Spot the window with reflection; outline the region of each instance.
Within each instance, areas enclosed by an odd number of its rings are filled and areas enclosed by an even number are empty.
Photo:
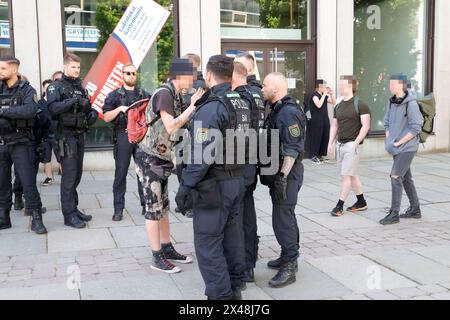
[[[6,0],[0,0],[0,55],[12,55],[14,51],[12,47],[12,37],[13,35],[11,31],[10,1]]]
[[[310,28],[311,4],[312,0],[221,0],[221,31],[223,39],[246,39],[269,40],[310,40]]]
[[[355,0],[355,18],[354,27],[355,33],[354,56],[354,71],[359,81],[359,96],[368,103],[372,113],[372,131],[384,131],[383,119],[390,95],[389,86],[389,80],[392,74],[406,74],[411,81],[412,89],[420,96],[426,93],[428,53],[427,42],[428,33],[427,26],[428,11],[432,1],[424,0]]]

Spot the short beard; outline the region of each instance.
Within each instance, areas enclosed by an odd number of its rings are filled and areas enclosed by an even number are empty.
[[[137,82],[137,81],[132,82],[124,80],[124,82],[127,86],[131,87],[135,87]]]

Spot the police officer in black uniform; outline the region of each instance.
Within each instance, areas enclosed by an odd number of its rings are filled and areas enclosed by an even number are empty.
[[[268,137],[272,137],[272,130],[278,130],[280,151],[278,155],[271,154],[271,161],[279,161],[279,170],[276,175],[268,176],[261,167],[261,182],[269,187],[273,205],[272,220],[275,236],[281,247],[281,256],[277,259],[269,262],[267,267],[279,270],[275,277],[270,280],[269,285],[275,288],[280,288],[296,282],[296,273],[298,269],[297,260],[299,256],[299,231],[295,211],[299,192],[303,182],[304,168],[302,162],[303,156],[306,119],[304,112],[292,97],[288,95],[288,87],[286,78],[281,73],[272,73],[265,78],[263,86],[263,93],[265,100],[271,104],[271,111],[266,122],[268,133]]]
[[[42,221],[42,205],[39,193],[36,186],[35,164],[36,158],[34,142],[34,136],[35,118],[38,111],[36,92],[27,81],[22,80],[18,75],[18,69],[20,65],[20,61],[14,57],[1,57],[0,62],[0,97],[1,101],[0,120],[0,229],[11,228],[10,212],[12,203],[11,167],[14,163],[14,169],[18,174],[22,183],[26,202],[32,216],[31,230],[38,234],[48,233]]]
[[[46,112],[45,112],[42,99],[38,101],[38,111],[35,118],[35,124],[33,128],[34,145],[35,155],[36,153],[34,166],[36,178],[39,170],[39,163],[44,161],[45,154],[44,143],[44,139],[48,137],[51,125],[51,120]],[[32,214],[30,208],[23,201],[23,196],[24,190],[20,178],[19,173],[15,169],[15,175],[13,187],[13,192],[15,196],[14,210],[21,211],[25,206],[24,216],[31,216]],[[47,209],[43,206],[41,209],[42,214],[46,213]]]
[[[50,85],[47,90],[48,104],[49,111],[58,118],[57,152],[62,169],[61,190],[61,206],[65,225],[75,228],[83,228],[86,226],[85,222],[91,220],[92,216],[83,214],[78,208],[78,194],[76,189],[81,180],[83,167],[84,149],[84,134],[88,129],[89,126],[94,124],[98,118],[98,114],[96,110],[92,109],[87,91],[82,86],[80,78],[79,80],[81,59],[74,54],[68,53],[64,59],[64,76]]]
[[[243,175],[245,188],[245,192],[242,204],[242,213],[245,248],[246,266],[243,276],[243,281],[248,282],[254,282],[254,269],[257,261],[259,237],[257,235],[257,219],[253,194],[256,188],[257,180],[257,170],[258,148],[254,147],[252,151],[253,161],[246,165]],[[266,118],[266,114],[262,96],[258,92],[248,85],[247,80],[247,69],[241,62],[234,62],[234,69],[232,85],[234,91],[240,94],[241,98],[247,101],[251,107],[252,113],[252,127],[256,129],[254,133],[254,143],[250,146],[257,146],[258,138],[261,131],[264,127],[264,123]]]
[[[114,122],[114,129],[113,133],[114,141],[115,177],[113,186],[114,202],[114,210],[113,221],[121,221],[123,218],[123,211],[125,207],[126,179],[130,163],[131,157],[135,158],[137,146],[130,143],[128,139],[127,128],[128,119],[126,111],[133,103],[140,100],[149,98],[150,94],[143,90],[136,87],[137,79],[137,68],[132,64],[127,64],[122,68],[124,83],[122,87],[112,92],[107,96],[103,109],[105,122]],[[142,214],[145,214],[145,201],[143,195],[142,184],[137,176],[138,191],[142,208]]]
[[[236,147],[229,132],[242,133],[251,128],[251,112],[249,104],[242,100],[238,94],[231,91],[230,83],[233,72],[233,59],[220,55],[211,57],[207,65],[206,81],[210,89],[197,103],[198,107],[192,120],[194,124],[190,131],[192,141],[190,153],[190,160],[183,172],[182,184],[177,194],[176,199],[178,206],[181,210],[189,209],[191,196],[193,200],[193,206],[194,242],[200,270],[206,286],[205,294],[210,299],[242,299],[241,291],[243,287],[242,276],[245,266],[245,258],[240,220],[240,206],[244,189],[242,171],[245,164],[237,164],[236,153],[232,160],[227,162],[227,155],[237,151],[226,148],[227,144]],[[209,151],[203,156],[206,147]],[[212,159],[206,159],[210,154]]]

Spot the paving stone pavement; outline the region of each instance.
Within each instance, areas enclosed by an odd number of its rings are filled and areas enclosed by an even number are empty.
[[[390,200],[390,176],[391,158],[380,158],[363,161],[361,167],[362,179],[370,209],[360,214],[347,214],[338,220],[328,214],[336,202],[339,183],[335,163],[317,166],[305,160],[305,182],[299,196],[296,211],[301,233],[301,253],[297,283],[286,288],[275,290],[268,287],[268,281],[275,273],[266,267],[267,261],[278,256],[280,250],[271,226],[271,203],[267,189],[260,185],[255,193],[260,239],[259,260],[255,269],[256,283],[250,284],[243,294],[244,299],[260,300],[283,299],[393,300],[397,299],[432,300],[450,300],[450,154],[418,155],[413,166],[413,172],[421,201],[423,214],[423,220],[403,221],[398,225],[383,227],[377,223],[385,214]],[[127,182],[126,209],[123,222],[111,222],[113,171],[85,172],[79,188],[80,198],[80,209],[94,217],[85,230],[74,230],[64,226],[59,203],[60,176],[51,187],[39,187],[43,203],[49,209],[43,218],[50,234],[39,237],[30,231],[30,218],[23,216],[23,212],[12,211],[13,229],[0,231],[0,299],[113,299],[185,299],[204,300],[204,285],[196,263],[182,266],[183,273],[172,275],[158,273],[150,269],[151,258],[136,188],[134,171],[131,167]],[[171,211],[172,239],[178,250],[195,257],[191,220]],[[173,205],[177,184],[175,176],[170,178],[170,198]],[[403,209],[408,205],[405,195]],[[39,173],[38,182],[45,178]],[[354,201],[351,195],[348,205]]]

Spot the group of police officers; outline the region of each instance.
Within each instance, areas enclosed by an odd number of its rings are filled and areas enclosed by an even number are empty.
[[[164,214],[158,210],[168,210],[167,195],[167,174],[157,175],[161,168],[167,168],[167,154],[172,153],[176,143],[167,145],[169,129],[180,128],[189,132],[189,138],[184,141],[189,159],[177,167],[180,184],[176,197],[177,211],[193,217],[195,249],[200,271],[206,286],[205,296],[213,300],[240,299],[247,282],[254,282],[254,270],[258,254],[257,220],[253,195],[259,175],[261,183],[269,187],[273,206],[272,216],[275,235],[281,247],[281,257],[268,263],[268,267],[279,271],[269,282],[270,287],[280,288],[295,282],[299,252],[299,231],[295,214],[297,199],[303,180],[302,158],[304,149],[305,117],[303,110],[288,92],[287,80],[281,73],[268,74],[261,85],[256,79],[254,57],[245,52],[234,59],[221,55],[211,57],[207,64],[205,78],[197,69],[200,65],[199,57],[192,54],[179,59],[174,59],[167,85],[172,99],[163,98],[158,88],[159,104],[169,101],[172,105],[156,110],[152,108],[153,96],[148,107],[158,116],[151,124],[145,142],[154,152],[148,155],[144,144],[135,145],[129,142],[127,132],[127,110],[134,102],[152,97],[149,93],[137,87],[137,68],[131,64],[123,66],[124,85],[107,96],[104,108],[104,120],[114,124],[114,156],[116,167],[113,189],[114,195],[114,221],[121,221],[125,204],[126,178],[132,155],[135,159],[138,175],[138,187],[143,213],[148,222],[162,221]],[[42,205],[36,185],[36,154],[37,138],[34,133],[39,110],[35,90],[17,74],[20,63],[15,57],[2,57],[0,61],[0,87],[1,93],[0,128],[0,229],[11,228],[10,212],[12,204],[11,168],[13,164],[23,186],[25,201],[32,218],[32,230],[40,235],[47,232],[42,220]],[[65,225],[83,229],[92,218],[79,210],[77,188],[82,176],[84,149],[84,134],[97,119],[98,114],[91,106],[87,91],[82,87],[80,77],[80,57],[68,53],[64,60],[64,76],[50,84],[47,90],[47,105],[52,117],[57,120],[56,153],[62,169],[61,190],[61,206]],[[251,148],[247,139],[245,163],[241,163],[236,156],[229,162],[227,146],[237,137],[233,133],[251,131],[258,132],[258,140],[267,137],[266,148],[274,144],[273,137],[278,139],[279,150],[271,156],[271,161],[277,164],[276,174],[262,175],[261,164],[249,161]],[[188,263],[193,260],[178,253],[170,243],[161,240],[153,251],[153,269],[170,273],[182,271],[168,261]],[[211,155],[214,160],[195,159],[198,151],[215,150]],[[177,101],[184,113],[167,111],[175,107]],[[221,132],[222,139],[214,138],[214,132]],[[179,83],[189,84],[181,89]],[[168,125],[167,112],[172,122]],[[160,134],[155,129],[168,131]]]

